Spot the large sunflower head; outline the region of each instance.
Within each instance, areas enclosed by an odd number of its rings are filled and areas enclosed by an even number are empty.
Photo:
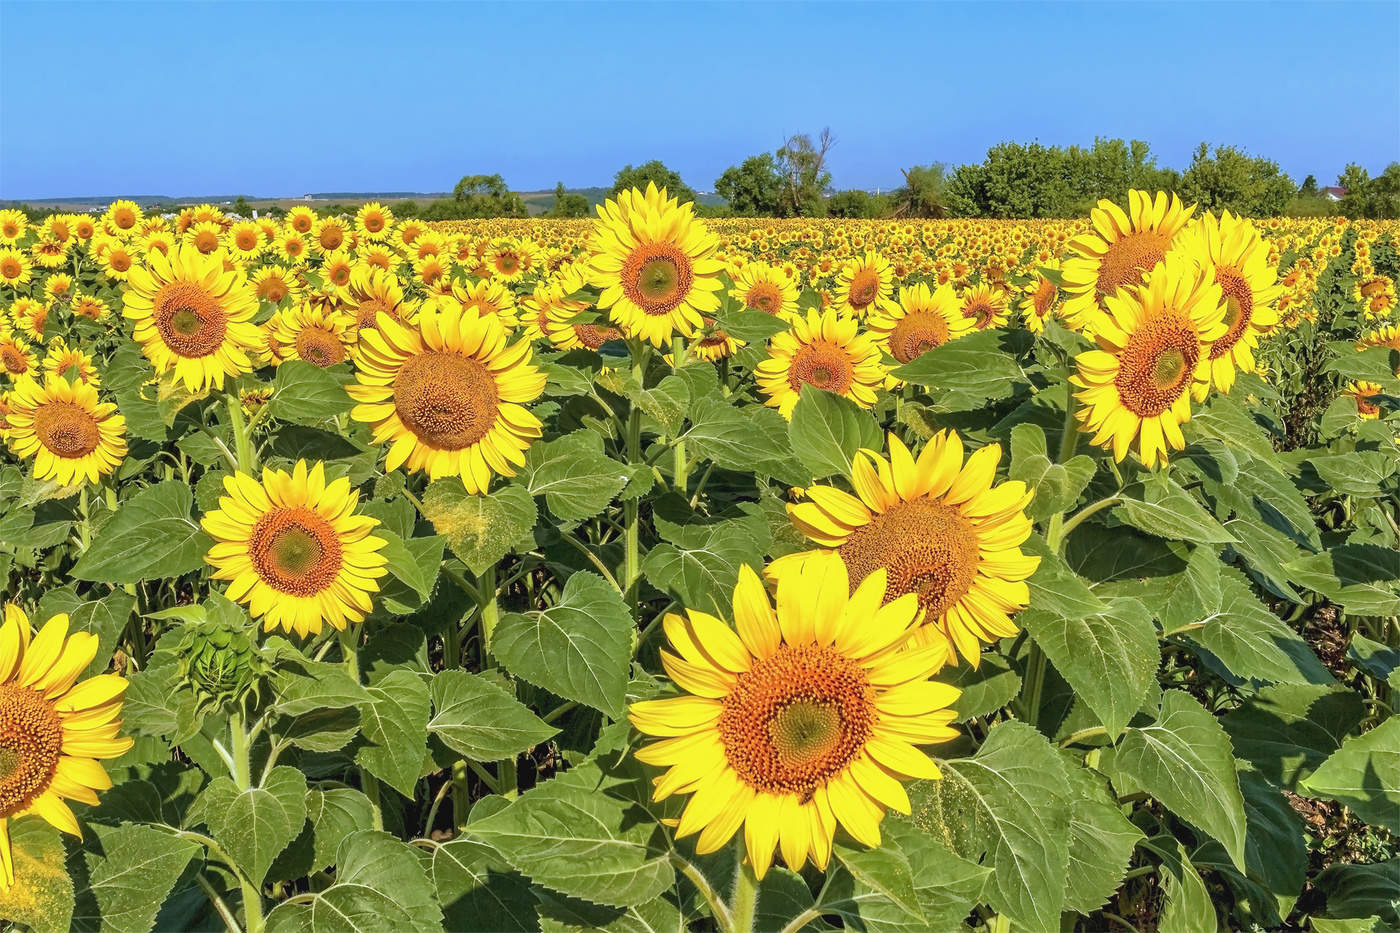
[[[133,268],[124,298],[124,315],[135,322],[133,334],[159,375],[171,372],[193,392],[212,386],[220,389],[228,377],[251,371],[250,352],[256,352],[263,338],[252,320],[257,310],[257,298],[241,271],[226,271],[222,259],[216,255],[206,256],[190,245],[179,245],[168,255],[154,252],[146,257],[146,265]]]
[[[7,328],[0,328],[0,374],[11,380],[33,375],[37,364],[36,354],[23,336],[14,333]]]
[[[891,264],[884,256],[872,250],[847,264],[838,275],[836,285],[836,298],[840,309],[859,318],[863,318],[874,312],[891,312],[896,305],[893,297],[895,277]]]
[[[70,635],[68,614],[53,615],[37,634],[31,636],[29,617],[16,605],[6,604],[0,632],[0,887],[7,888],[15,883],[15,869],[8,831],[8,820],[28,815],[39,816],[60,830],[81,837],[81,828],[65,799],[96,806],[97,792],[112,787],[112,782],[98,760],[119,757],[132,747],[133,739],[120,735],[120,713],[128,681],[114,673],[78,680],[95,658],[100,644],[97,636],[86,631]]]
[[[298,359],[323,368],[342,362],[349,358],[355,340],[351,317],[326,302],[305,301],[276,315],[276,326],[271,338],[274,343],[273,354],[277,360]]]
[[[102,218],[104,222],[122,234],[129,234],[135,231],[142,222],[144,215],[142,210],[135,202],[128,200],[118,200],[111,203]]]
[[[644,339],[659,347],[667,343],[675,331],[689,337],[703,324],[703,316],[719,309],[722,263],[714,257],[718,242],[694,216],[692,203],[681,205],[650,183],[645,193],[633,188],[599,206],[589,243],[593,279],[603,290],[598,302],[627,336]]]
[[[1166,257],[1175,236],[1188,222],[1195,206],[1184,207],[1176,196],[1158,192],[1155,198],[1142,191],[1132,190],[1128,195],[1129,209],[1126,213],[1110,200],[1100,200],[1091,213],[1091,231],[1074,238],[1069,244],[1069,258],[1064,262],[1063,277],[1066,298],[1062,313],[1070,327],[1090,331],[1107,310],[1107,299],[1121,288],[1135,286]]]
[[[356,234],[363,239],[376,242],[386,240],[392,232],[394,217],[390,210],[378,202],[371,202],[363,205],[356,214],[355,223]]]
[[[1022,481],[994,482],[1002,448],[995,443],[980,448],[964,461],[962,440],[955,432],[942,432],[931,439],[916,460],[896,435],[889,435],[889,458],[865,450],[856,457],[849,480],[855,495],[827,485],[807,488],[805,501],[787,506],[797,528],[819,546],[837,550],[855,583],[880,570],[888,576],[887,599],[914,593],[922,614],[918,641],[945,646],[950,658],[958,654],[977,667],[981,644],[1017,632],[1011,615],[1029,604],[1026,580],[1039,564],[1039,557],[1025,555],[1019,548],[1033,530],[1025,509],[1031,497]],[[776,560],[769,571],[780,577],[792,567],[805,566],[813,551]]]
[[[529,242],[504,236],[493,241],[484,258],[490,270],[492,280],[508,283],[518,281],[531,271],[534,265],[534,251]]]
[[[385,540],[372,534],[379,520],[355,513],[359,495],[344,477],[327,484],[322,462],[309,469],[305,461],[298,461],[291,472],[264,469],[261,482],[244,472],[226,478],[218,509],[203,516],[202,527],[216,541],[205,558],[214,568],[213,578],[230,581],[228,597],[248,605],[251,615],[262,618],[265,630],[281,629],[303,635],[320,633],[324,622],[339,630],[362,620],[371,609],[371,595],[379,590],[378,578],[386,574]]]
[[[27,254],[20,250],[10,247],[2,247],[0,251],[0,284],[16,289],[26,286],[32,279],[32,264]]]
[[[1256,369],[1253,351],[1261,337],[1269,333],[1279,322],[1276,303],[1283,290],[1277,279],[1276,264],[1269,262],[1268,250],[1255,226],[1249,221],[1225,211],[1219,219],[1208,212],[1182,230],[1173,245],[1173,251],[1182,252],[1211,275],[1223,293],[1225,332],[1212,343],[1208,353],[1209,367],[1208,382],[1197,382],[1193,389],[1196,398],[1201,401],[1212,386],[1227,393],[1235,382],[1236,370],[1252,373]]]
[[[799,294],[796,282],[784,274],[782,270],[760,261],[746,263],[734,278],[734,287],[729,291],[730,296],[740,302],[744,309],[760,311],[789,321],[798,314],[797,303]]]
[[[1209,383],[1212,345],[1227,333],[1221,286],[1215,282],[1213,270],[1203,269],[1178,252],[1171,254],[1149,274],[1143,285],[1119,291],[1106,299],[1107,312],[1093,329],[1098,348],[1083,352],[1076,358],[1077,372],[1070,380],[1078,389],[1080,431],[1093,433],[1092,443],[1112,448],[1115,460],[1122,460],[1136,438],[1143,464],[1149,467],[1166,462],[1167,450],[1186,446],[1180,425],[1190,418],[1193,383]]]
[[[804,384],[845,396],[868,409],[874,405],[878,388],[886,376],[879,348],[872,335],[860,333],[857,320],[832,309],[821,312],[812,309],[803,317],[795,319],[790,329],[777,334],[769,341],[769,357],[757,365],[755,372],[760,391],[765,395],[765,404],[778,409],[783,416],[790,419]]]
[[[701,611],[666,616],[663,623],[674,652],[662,651],[663,666],[684,695],[632,704],[628,718],[641,733],[661,738],[637,752],[638,760],[668,769],[654,781],[657,801],[678,793],[691,795],[679,820],[677,837],[699,833],[695,849],[702,854],[718,850],[743,826],[747,854],[755,875],[763,878],[778,849],[789,868],[799,870],[809,858],[822,870],[827,866],[838,825],[862,845],[879,846],[881,821],[887,809],[911,812],[903,781],[941,776],[934,762],[917,747],[953,739],[957,689],[928,679],[943,664],[943,646],[907,647],[919,610],[913,596],[886,600],[884,572],[871,575],[852,590],[840,557],[821,553],[778,582],[776,611],[756,573],[742,566],[733,601],[734,627]]]
[[[14,208],[0,209],[0,243],[8,246],[16,243],[22,237],[29,228],[28,217],[24,212]]]
[[[910,362],[925,353],[972,330],[973,321],[961,313],[961,306],[952,287],[948,284],[932,290],[924,283],[901,288],[898,302],[893,309],[874,313],[866,321],[869,332],[882,342],[886,352],[901,364]]]
[[[471,494],[486,492],[493,474],[512,476],[524,462],[524,452],[542,433],[541,422],[523,406],[539,397],[547,377],[530,362],[530,344],[524,339],[507,346],[505,330],[498,319],[440,302],[424,309],[416,325],[404,325],[381,313],[376,330],[361,329],[355,383],[347,388],[357,403],[351,417],[371,425],[375,442],[389,447],[385,468],[427,472],[432,479],[457,474]]]
[[[100,402],[95,386],[79,381],[71,382],[60,376],[50,376],[42,382],[26,377],[19,380],[10,396],[8,443],[19,457],[35,459],[36,479],[54,481],[64,486],[98,481],[100,477],[112,473],[126,456],[125,423],[115,404]]]

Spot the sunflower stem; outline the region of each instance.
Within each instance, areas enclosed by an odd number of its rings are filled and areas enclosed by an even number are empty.
[[[358,631],[348,625],[343,629],[339,630],[338,635],[347,672],[356,683],[360,683],[360,669],[358,657],[359,647]],[[359,771],[362,791],[370,801],[372,809],[372,829],[383,830],[383,820],[378,781],[366,768],[360,766]]]
[[[736,859],[737,863],[733,895],[731,900],[729,933],[753,933],[758,893],[758,881],[754,873],[752,865],[747,861],[743,833],[736,834]]]
[[[673,448],[674,464],[674,487],[682,496],[686,495],[688,480],[688,465],[685,441],[683,437],[676,440]],[[673,371],[679,372],[686,349],[685,342],[683,338],[677,335],[672,337],[672,357]]]
[[[231,754],[234,782],[241,792],[251,788],[251,744],[241,708],[235,709],[230,715]],[[243,899],[245,922],[248,933],[261,933],[264,927],[260,887],[239,871],[238,876]]]
[[[231,391],[227,394],[226,401],[231,432],[234,440],[237,465],[239,471],[252,476],[256,468],[256,458],[246,420],[243,413],[241,400],[235,391]]]

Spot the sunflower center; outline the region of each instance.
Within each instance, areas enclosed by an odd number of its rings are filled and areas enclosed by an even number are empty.
[[[1044,317],[1054,303],[1058,289],[1049,279],[1041,278],[1032,299],[1034,310],[1037,316]]]
[[[7,256],[0,265],[0,274],[7,278],[16,278],[22,273],[22,266],[18,260]]]
[[[256,232],[244,230],[238,233],[236,237],[236,244],[239,249],[243,251],[252,251],[258,244],[259,236]]]
[[[587,348],[596,350],[609,341],[620,339],[623,335],[620,330],[612,327],[588,324],[574,325],[575,333],[578,338]]]
[[[503,253],[498,256],[496,263],[498,270],[506,274],[513,274],[519,267],[519,263],[518,259],[514,254],[508,253]]]
[[[1384,281],[1379,279],[1372,279],[1367,281],[1360,286],[1360,293],[1365,298],[1370,298],[1380,293],[1384,290]]]
[[[975,327],[980,330],[988,327],[994,319],[996,314],[996,309],[991,302],[983,299],[977,299],[967,305],[961,313],[964,318],[973,320]]]
[[[1224,295],[1226,332],[1211,345],[1210,356],[1212,360],[1222,357],[1238,342],[1245,332],[1252,318],[1253,295],[1252,290],[1246,279],[1237,271],[1227,268],[1217,268],[1215,280],[1221,287]]]
[[[0,685],[0,819],[10,817],[27,806],[46,790],[55,772],[62,749],[62,722],[55,710],[37,691],[13,684]]]
[[[634,250],[624,265],[621,277],[624,292],[628,299],[646,314],[654,316],[668,314],[682,303],[689,294],[693,283],[693,270],[689,257],[676,246],[666,243],[657,243],[642,246]]]
[[[155,323],[164,343],[179,357],[198,358],[212,354],[222,346],[227,330],[227,316],[216,299],[200,285],[187,281],[174,281],[163,286],[155,297]]]
[[[854,377],[853,367],[847,355],[836,345],[821,341],[803,346],[792,359],[788,379],[790,387],[800,393],[802,385],[806,384],[842,395],[849,389]]]
[[[342,343],[334,334],[316,327],[305,327],[297,334],[295,345],[299,359],[323,368],[339,363],[347,357]]]
[[[441,450],[459,450],[467,448],[484,438],[495,423],[499,412],[499,398],[495,379],[480,361],[452,353],[431,351],[414,356],[404,363],[394,383],[395,408],[400,419],[409,430],[428,446]]]
[[[933,620],[943,615],[968,593],[975,579],[979,562],[979,540],[971,523],[957,508],[937,499],[925,497],[897,504],[851,534],[839,551],[849,571],[852,590],[871,573],[883,567],[887,573],[886,602],[910,592],[917,594],[920,605]]]
[[[901,363],[907,363],[927,352],[947,342],[949,335],[947,323],[941,314],[925,312],[916,312],[906,316],[897,323],[888,337],[887,345],[891,354]]]
[[[330,250],[336,249],[343,243],[344,237],[342,231],[337,227],[327,227],[322,230],[318,238],[323,249]]]
[[[77,404],[64,401],[50,401],[39,406],[34,412],[34,429],[39,440],[50,452],[62,458],[71,459],[83,457],[93,452],[98,446],[100,439],[99,427],[93,414]]]
[[[848,294],[848,303],[858,311],[865,309],[877,299],[880,284],[878,275],[873,269],[863,268],[853,275]]]
[[[249,556],[255,570],[262,581],[274,590],[294,596],[305,597],[313,596],[330,587],[337,577],[342,565],[342,551],[338,536],[330,523],[316,512],[303,506],[289,508],[278,508],[263,515],[254,526],[249,539]]]
[[[739,678],[724,702],[717,726],[727,760],[742,781],[759,791],[802,795],[803,799],[846,768],[863,747],[876,720],[874,690],[861,666],[829,646],[783,646],[773,655],[757,663]]]
[[[1123,403],[1129,410],[1141,417],[1155,417],[1170,408],[1186,389],[1199,358],[1200,349],[1195,331],[1184,321],[1174,315],[1151,319],[1132,334],[1119,356],[1120,368],[1114,382]]]
[[[1101,258],[1096,287],[1099,296],[1113,295],[1122,286],[1139,284],[1143,275],[1163,260],[1170,243],[1170,237],[1161,232],[1148,230],[1130,233],[1111,244]]]
[[[763,282],[755,285],[749,289],[745,296],[745,304],[748,309],[758,310],[768,314],[776,314],[781,307],[782,297],[780,289],[771,283]]]
[[[364,225],[366,230],[372,233],[376,233],[382,230],[385,224],[384,218],[380,215],[376,214],[370,214],[365,218]]]
[[[17,375],[28,371],[28,364],[24,355],[13,344],[6,344],[0,351],[0,359],[6,372]]]
[[[361,302],[357,308],[356,314],[358,326],[363,327],[374,328],[377,314],[382,311],[394,317],[394,308],[378,297],[370,297]]]

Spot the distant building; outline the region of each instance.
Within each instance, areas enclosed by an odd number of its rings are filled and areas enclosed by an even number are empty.
[[[1322,197],[1332,202],[1337,202],[1343,199],[1349,192],[1349,188],[1332,186],[1322,188],[1319,193]]]

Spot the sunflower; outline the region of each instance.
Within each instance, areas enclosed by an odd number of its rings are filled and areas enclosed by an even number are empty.
[[[1166,461],[1166,451],[1185,447],[1180,425],[1190,419],[1192,383],[1208,383],[1211,375],[1210,347],[1227,332],[1221,286],[1214,281],[1212,272],[1200,268],[1180,253],[1172,253],[1148,275],[1143,285],[1124,289],[1106,298],[1106,314],[1096,323],[1093,335],[1098,347],[1081,353],[1076,359],[1077,373],[1069,381],[1080,389],[1074,396],[1084,405],[1075,412],[1082,431],[1095,433],[1091,443],[1112,448],[1114,459],[1121,462],[1135,438],[1139,440],[1140,457],[1147,468]]]
[[[849,478],[856,496],[826,485],[807,488],[805,501],[786,507],[796,527],[814,543],[839,552],[855,584],[878,571],[888,574],[887,600],[915,593],[922,614],[916,642],[943,645],[952,659],[955,651],[976,668],[981,644],[1016,633],[1011,616],[1030,602],[1026,580],[1039,565],[1039,557],[1025,555],[1019,548],[1033,530],[1024,509],[1032,496],[1021,481],[994,483],[1002,448],[997,443],[982,447],[964,461],[962,440],[955,432],[945,431],[934,436],[916,459],[894,433],[888,437],[889,458],[866,450],[857,455]],[[793,568],[803,566],[815,552],[803,552],[775,560],[768,572],[779,579]]]
[[[344,361],[349,358],[354,343],[353,318],[324,302],[305,301],[280,313],[272,337],[274,344],[274,357],[279,360],[296,359],[324,368]]]
[[[16,326],[33,340],[42,344],[50,308],[47,304],[28,297],[21,297],[14,302],[10,309],[10,316]]]
[[[1386,275],[1371,273],[1357,279],[1352,291],[1353,300],[1358,303],[1366,316],[1370,318],[1387,317],[1396,305],[1396,291],[1394,281]]]
[[[832,309],[820,312],[814,309],[794,321],[790,329],[773,336],[768,345],[769,357],[757,365],[755,373],[760,391],[766,396],[765,405],[778,409],[784,418],[790,419],[804,384],[850,398],[866,409],[872,407],[876,399],[876,390],[886,376],[879,349],[872,334],[860,334],[857,320]]]
[[[1032,334],[1039,334],[1044,330],[1045,324],[1054,311],[1060,296],[1060,289],[1041,269],[1058,272],[1060,265],[1059,261],[1048,260],[1041,263],[1030,282],[1022,288],[1022,300],[1018,305],[1024,325]]]
[[[79,681],[80,674],[96,659],[99,637],[86,631],[69,635],[69,615],[55,614],[32,638],[28,616],[15,604],[6,604],[0,632],[0,762],[5,766],[0,772],[0,887],[8,888],[15,883],[14,861],[10,844],[8,820],[27,815],[39,816],[63,832],[81,837],[81,827],[64,799],[97,805],[97,792],[112,787],[111,780],[97,759],[118,758],[133,746],[132,738],[118,735],[121,725],[120,714],[127,683],[122,676],[104,673]]]
[[[1225,333],[1213,342],[1209,351],[1209,382],[1196,382],[1193,392],[1197,401],[1203,401],[1212,385],[1226,394],[1234,384],[1236,371],[1253,372],[1256,367],[1253,352],[1261,337],[1269,333],[1280,321],[1275,306],[1283,287],[1277,283],[1276,266],[1268,261],[1268,252],[1254,224],[1225,210],[1219,219],[1208,212],[1184,229],[1177,238],[1172,250],[1182,252],[1213,275],[1214,282],[1221,287],[1224,304]]]
[[[329,217],[319,221],[314,225],[312,233],[312,245],[315,250],[326,253],[345,248],[349,231],[344,221],[335,217]]]
[[[734,279],[734,286],[728,294],[741,303],[744,309],[760,311],[789,321],[798,314],[797,302],[799,294],[796,282],[788,278],[779,270],[766,263],[757,261],[746,264]]]
[[[63,377],[50,376],[41,383],[29,377],[19,380],[10,396],[9,431],[7,441],[18,457],[35,457],[35,477],[40,480],[52,480],[63,486],[92,482],[114,471],[126,455],[125,422],[114,403],[100,403],[96,387],[82,382],[71,382]]]
[[[27,216],[24,212],[17,209],[10,208],[8,209],[0,209],[0,243],[11,247],[23,237],[29,226]]]
[[[1378,419],[1383,410],[1376,399],[1383,393],[1382,385],[1368,381],[1354,381],[1348,383],[1343,390],[1342,394],[1353,398],[1359,417],[1367,420]]]
[[[515,295],[500,282],[489,279],[482,279],[472,284],[453,282],[451,294],[464,309],[475,309],[480,316],[497,316],[507,330],[514,328],[517,322],[517,312]]]
[[[0,329],[0,373],[13,380],[33,374],[37,363],[36,357],[29,343],[21,335],[13,333],[6,327]]]
[[[841,309],[861,319],[874,312],[891,312],[897,304],[893,297],[895,278],[890,262],[875,251],[866,251],[863,256],[846,265],[838,275],[836,285],[836,298]]]
[[[1362,349],[1366,347],[1384,347],[1394,350],[1400,351],[1400,325],[1390,324],[1373,330],[1365,334],[1357,345],[1357,349]]]
[[[533,251],[528,243],[510,238],[499,238],[493,242],[485,255],[485,260],[490,269],[492,279],[507,283],[518,281],[531,271],[534,263]]]
[[[44,293],[51,301],[65,301],[70,298],[73,287],[73,278],[65,273],[53,273],[44,281]]]
[[[376,242],[386,239],[391,232],[394,220],[392,212],[387,208],[377,202],[371,202],[363,205],[356,214],[355,223],[356,232],[361,238],[371,241]]]
[[[259,300],[278,305],[289,296],[295,296],[301,286],[294,272],[278,265],[267,265],[255,271],[250,280],[253,291]]]
[[[211,386],[221,388],[226,378],[252,369],[248,353],[256,351],[263,338],[252,319],[257,310],[257,298],[241,272],[225,272],[221,258],[201,254],[197,249],[186,245],[177,247],[169,257],[159,253],[148,255],[146,265],[133,268],[124,298],[124,315],[135,320],[134,335],[159,375],[172,371],[192,392]]]
[[[125,234],[133,232],[142,222],[144,215],[142,210],[135,202],[128,200],[117,200],[110,204],[102,218],[104,223]]]
[[[303,459],[289,472],[264,468],[261,482],[243,472],[225,478],[218,509],[203,516],[201,525],[215,540],[205,559],[214,568],[213,579],[229,580],[228,597],[248,605],[251,616],[262,618],[265,631],[280,628],[299,635],[320,634],[324,622],[341,631],[351,622],[360,622],[371,609],[371,595],[379,590],[378,578],[386,574],[387,557],[381,553],[387,542],[371,534],[380,521],[355,512],[359,496],[345,476],[327,485],[322,462],[309,469]]]
[[[543,336],[558,350],[569,350],[583,347],[596,350],[609,341],[622,339],[622,332],[604,322],[594,323],[579,323],[576,318],[591,307],[591,301],[568,297],[584,287],[581,271],[576,265],[566,267],[563,273],[537,283],[532,295],[521,303],[527,316],[522,339],[533,340]]]
[[[974,322],[960,313],[960,304],[951,285],[944,285],[932,290],[924,283],[900,289],[898,303],[891,309],[873,313],[866,321],[870,334],[880,341],[886,352],[901,364],[910,362],[926,352],[970,331]]]
[[[311,234],[316,223],[316,214],[311,208],[304,205],[298,205],[289,210],[284,219],[285,226],[299,235],[304,236]]]
[[[287,227],[282,230],[273,245],[280,260],[292,266],[296,266],[302,263],[307,257],[309,249],[305,236],[291,228]]]
[[[959,297],[959,314],[970,323],[973,329],[982,330],[1004,326],[1008,320],[1009,296],[1006,292],[987,283],[983,283],[966,289]]]
[[[599,206],[589,243],[593,281],[603,289],[598,303],[627,336],[644,339],[659,347],[665,345],[676,331],[689,338],[703,323],[703,316],[719,309],[722,263],[714,257],[719,241],[693,216],[693,203],[682,205],[649,182],[645,195],[635,187]]]
[[[158,252],[168,255],[176,241],[172,234],[164,230],[153,230],[139,239],[139,252],[147,254],[154,252]]]
[[[1068,243],[1069,258],[1063,264],[1063,279],[1066,298],[1062,313],[1067,323],[1077,330],[1091,329],[1107,310],[1106,299],[1125,286],[1136,286],[1166,255],[1176,234],[1186,225],[1195,208],[1183,206],[1175,194],[1158,193],[1154,199],[1144,191],[1132,190],[1128,193],[1129,209],[1127,213],[1105,198],[1091,212],[1091,231],[1076,237]]]
[[[887,809],[909,814],[911,805],[901,782],[941,776],[932,759],[916,747],[955,739],[953,704],[960,690],[928,679],[945,662],[943,645],[904,648],[919,613],[911,595],[885,602],[885,574],[877,571],[851,592],[844,563],[833,554],[821,554],[778,583],[776,612],[755,572],[743,565],[733,597],[734,630],[718,618],[691,609],[685,617],[669,613],[662,622],[675,653],[662,650],[662,666],[686,695],[633,703],[628,716],[636,730],[659,739],[636,752],[638,760],[667,770],[654,781],[654,799],[691,793],[678,822],[677,837],[699,833],[695,850],[702,855],[721,849],[743,824],[746,853],[755,876],[764,877],[778,849],[790,870],[800,870],[809,857],[820,870],[827,866],[838,824],[863,845],[880,845],[880,823]]]
[[[446,284],[450,292],[451,283],[449,279],[450,269],[446,260],[434,254],[430,254],[415,260],[412,265],[415,279],[423,286],[430,289],[442,284]]]
[[[706,323],[707,332],[703,334],[689,346],[689,353],[698,359],[709,362],[713,362],[733,356],[741,348],[747,344],[733,337],[715,326],[715,320],[707,318]]]
[[[348,286],[354,270],[355,260],[347,250],[332,250],[324,253],[322,257],[321,274],[327,285],[342,291]]]
[[[99,262],[105,277],[115,281],[129,281],[133,269],[139,265],[138,254],[132,247],[111,240],[99,254]]]
[[[184,243],[204,254],[212,254],[223,246],[223,227],[215,221],[199,221],[186,230],[182,239]]]
[[[22,251],[9,247],[0,248],[0,282],[11,288],[17,289],[28,284],[32,278],[32,264],[28,256]]]
[[[71,370],[74,378],[81,382],[95,387],[100,386],[100,375],[90,354],[77,347],[69,347],[63,339],[59,338],[51,343],[42,365],[44,374],[48,378],[61,377],[67,379]]]
[[[538,398],[545,386],[546,375],[530,363],[530,342],[521,340],[507,347],[505,330],[497,318],[450,306],[425,309],[416,327],[406,326],[381,312],[376,329],[361,329],[355,383],[346,388],[358,404],[351,412],[353,419],[371,424],[375,443],[390,445],[385,468],[427,472],[431,479],[458,474],[470,494],[486,493],[493,473],[511,477],[524,461],[524,452],[542,433],[541,422],[522,406]]]
[[[233,225],[227,235],[226,240],[229,249],[236,256],[246,261],[251,261],[257,258],[267,246],[260,226],[252,221],[240,221]]]
[[[361,264],[355,267],[348,283],[341,291],[355,319],[355,327],[359,330],[371,330],[375,328],[380,314],[399,322],[410,322],[416,314],[416,306],[404,301],[403,290],[396,276],[375,266]]]

